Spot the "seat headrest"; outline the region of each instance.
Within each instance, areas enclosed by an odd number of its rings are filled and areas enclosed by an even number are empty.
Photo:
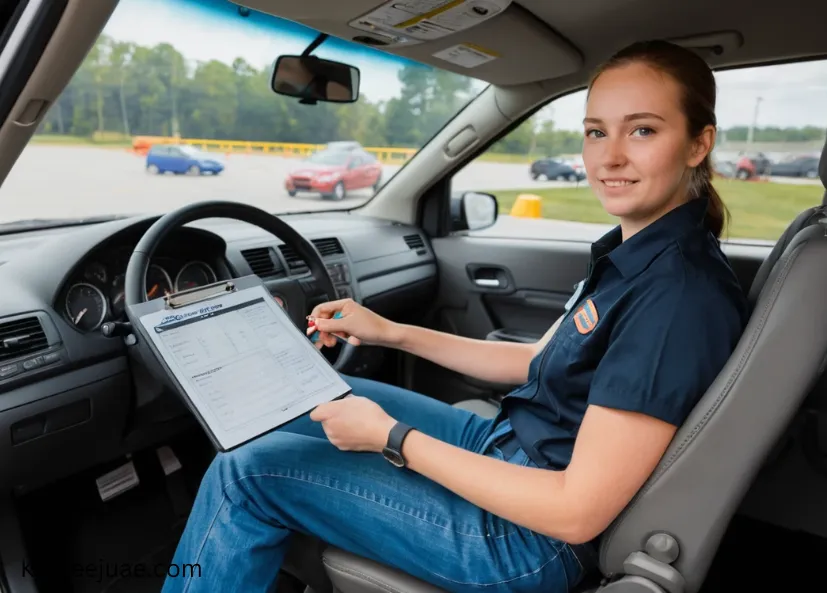
[[[827,140],[825,140],[825,144],[822,151],[819,163],[819,175],[823,185],[827,190]]]

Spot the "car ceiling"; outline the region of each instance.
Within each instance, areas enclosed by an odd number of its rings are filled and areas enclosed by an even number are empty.
[[[421,62],[467,74],[497,85],[508,86],[572,76],[582,85],[593,68],[618,49],[636,40],[665,38],[699,49],[714,67],[794,59],[827,53],[827,41],[823,21],[815,16],[824,13],[823,0],[792,0],[782,3],[764,0],[582,0],[575,2],[548,0],[520,0],[511,3],[505,12],[473,28],[438,40],[411,46],[382,50]],[[340,38],[351,40],[361,33],[346,24],[380,5],[374,0],[304,0],[298,3],[279,0],[240,0],[244,6],[295,21]],[[500,58],[468,71],[435,58],[433,54],[458,43],[477,44],[500,54]],[[708,50],[718,45],[723,51],[718,55]]]

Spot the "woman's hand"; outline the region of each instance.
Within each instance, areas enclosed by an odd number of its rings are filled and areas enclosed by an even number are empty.
[[[315,307],[310,315],[307,333],[309,335],[318,330],[320,334],[316,344],[319,349],[324,346],[333,347],[336,343],[336,335],[346,340],[350,343],[357,346],[363,343],[388,346],[393,345],[399,340],[400,328],[397,324],[379,315],[360,305],[351,299],[343,299],[320,304]],[[337,319],[332,318],[337,313],[341,313],[341,317]]]
[[[387,443],[390,431],[396,423],[378,404],[366,398],[357,396],[348,396],[343,399],[319,405],[310,414],[311,420],[321,422],[323,430],[332,444],[342,451],[358,451],[381,452]]]

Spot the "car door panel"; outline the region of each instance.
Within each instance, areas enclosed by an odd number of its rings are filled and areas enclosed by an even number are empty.
[[[440,264],[440,309],[457,334],[482,339],[496,329],[506,328],[543,334],[562,312],[577,283],[584,278],[590,256],[590,244],[586,242],[500,239],[464,236],[455,236],[432,241],[433,248]],[[505,284],[495,287],[477,285],[479,270],[499,270]]]

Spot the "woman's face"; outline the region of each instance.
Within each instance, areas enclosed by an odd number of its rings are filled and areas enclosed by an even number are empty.
[[[672,78],[642,64],[634,64],[606,71],[598,77],[590,90],[584,123],[585,138],[583,156],[589,182],[606,211],[620,218],[624,240],[675,207],[687,201],[691,168],[701,163],[714,139],[714,129],[710,126],[698,141],[689,138],[686,118],[681,110],[680,87]]]

